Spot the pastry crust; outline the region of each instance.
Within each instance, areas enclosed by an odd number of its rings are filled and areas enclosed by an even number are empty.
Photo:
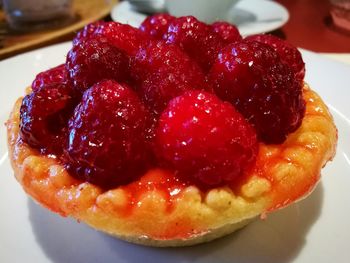
[[[268,145],[260,144],[256,166],[246,172],[244,179],[235,186],[225,186],[203,191],[192,185],[163,190],[152,186],[152,182],[171,176],[170,172],[159,169],[150,170],[135,183],[106,191],[95,185],[72,178],[55,156],[44,156],[24,143],[19,137],[19,111],[22,99],[18,99],[7,123],[9,156],[17,179],[28,194],[42,205],[59,214],[72,217],[89,225],[94,228],[130,242],[153,246],[186,246],[209,241],[232,232],[242,227],[258,216],[285,206],[307,196],[319,181],[321,168],[334,157],[337,139],[337,131],[331,115],[320,97],[305,84],[303,94],[306,104],[306,113],[301,126],[297,131],[289,135],[286,141],[280,145]]]

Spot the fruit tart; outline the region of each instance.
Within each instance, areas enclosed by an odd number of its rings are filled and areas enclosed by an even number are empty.
[[[224,22],[217,22],[211,25],[205,24],[190,16],[176,18],[162,13],[146,19],[139,28],[114,22],[98,22],[88,25],[77,34],[63,64],[38,74],[24,97],[18,99],[7,122],[9,154],[16,178],[28,195],[45,207],[65,217],[72,217],[96,229],[130,242],[153,246],[185,246],[209,241],[237,230],[256,218],[264,218],[266,214],[294,203],[310,194],[319,180],[321,168],[335,155],[337,131],[327,107],[319,96],[304,82],[305,66],[299,51],[286,41],[267,35],[258,35],[242,38],[235,26]]]

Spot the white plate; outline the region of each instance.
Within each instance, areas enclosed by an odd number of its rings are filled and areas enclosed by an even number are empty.
[[[283,6],[275,2],[266,0],[241,0],[228,12],[227,16],[221,18],[222,20],[226,20],[237,25],[241,34],[245,36],[248,35],[272,31],[284,25],[289,20],[289,13]],[[138,27],[146,17],[146,15],[138,12],[133,9],[129,2],[125,1],[117,5],[112,9],[111,16],[114,21],[130,24],[135,27]]]
[[[348,101],[349,95],[350,67],[324,58],[309,52],[303,51],[307,67],[307,80],[315,90],[319,92],[330,107],[339,130],[339,145],[336,157],[323,171],[323,179],[313,194],[307,199],[286,209],[272,214],[264,221],[258,220],[237,233],[210,243],[189,248],[167,249],[147,248],[123,242],[95,231],[71,219],[63,218],[40,207],[28,198],[14,178],[6,152],[5,125],[0,125],[0,187],[0,262],[66,262],[205,262],[299,262],[349,262],[350,254],[349,246],[350,234],[349,224],[350,220],[350,135],[350,109]],[[4,123],[16,98],[23,94],[25,87],[30,84],[37,72],[64,62],[66,53],[71,44],[66,43],[35,51],[0,62],[0,109],[1,123]]]

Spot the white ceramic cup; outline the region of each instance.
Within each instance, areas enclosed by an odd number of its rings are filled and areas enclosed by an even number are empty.
[[[223,19],[232,6],[238,2],[238,0],[216,0],[218,1],[212,0],[165,0],[165,5],[168,12],[172,15],[177,17],[182,16],[193,15],[198,19],[204,22],[211,23],[218,20]]]

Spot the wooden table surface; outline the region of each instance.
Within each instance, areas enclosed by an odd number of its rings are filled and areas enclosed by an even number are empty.
[[[39,31],[27,32],[18,32],[10,29],[6,21],[4,12],[0,8],[0,59],[2,59],[27,51],[48,45],[72,40],[77,31],[81,29],[85,25],[94,21],[108,17],[112,9],[119,0],[91,0],[87,1],[83,0],[74,0],[72,4],[72,11],[74,14],[72,18],[68,21],[67,25],[63,25],[52,28],[47,28]]]
[[[338,29],[333,25],[329,10],[330,10],[330,4],[328,0],[275,0],[286,7],[290,14],[290,20],[279,30],[276,33],[287,39],[291,43],[299,47],[318,52],[339,53],[350,53],[350,32],[343,31]]]

